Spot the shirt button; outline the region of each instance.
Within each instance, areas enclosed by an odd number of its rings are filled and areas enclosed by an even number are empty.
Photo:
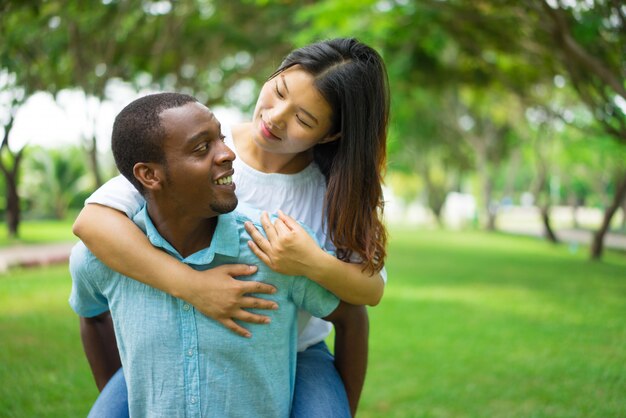
[[[193,356],[193,349],[189,349],[187,353],[188,356],[191,357]]]
[[[190,310],[190,306],[189,304],[185,304],[184,303],[183,308],[185,311],[189,311]]]
[[[191,397],[190,400],[191,404],[195,404],[197,401],[196,397]]]

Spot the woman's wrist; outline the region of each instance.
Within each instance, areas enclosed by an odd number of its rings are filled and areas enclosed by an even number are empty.
[[[317,250],[311,253],[310,258],[306,263],[302,276],[305,276],[312,280],[321,286],[325,288],[329,277],[332,276],[332,266],[338,261],[335,257],[319,247]]]
[[[164,279],[163,282],[165,286],[164,291],[177,298],[192,303],[193,296],[195,292],[194,285],[201,274],[184,263],[180,263],[174,268],[168,270],[167,275]]]

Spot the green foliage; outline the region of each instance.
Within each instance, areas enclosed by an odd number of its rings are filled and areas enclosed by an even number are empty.
[[[557,203],[575,196],[597,205],[610,201],[623,153],[598,150],[590,143],[602,143],[607,136],[624,145],[626,127],[624,79],[625,11],[618,1],[589,2],[485,0],[471,2],[458,0],[335,1],[297,2],[286,0],[184,0],[173,2],[118,1],[96,2],[86,8],[82,1],[4,2],[0,7],[0,71],[11,82],[2,84],[0,98],[14,114],[18,106],[38,89],[55,93],[66,87],[80,87],[88,99],[106,100],[113,80],[123,80],[139,90],[178,90],[193,94],[208,105],[230,104],[250,113],[260,85],[292,47],[336,36],[354,36],[378,49],[387,65],[392,96],[388,168],[417,174],[423,195],[435,213],[447,192],[461,189],[464,184],[481,184],[474,191],[483,208],[491,201],[532,189],[541,176],[561,182]],[[538,125],[527,116],[542,111],[549,120],[544,140],[537,142]],[[52,210],[51,199],[37,203],[39,212]],[[27,209],[37,192],[31,184],[20,189],[30,193]],[[95,142],[86,134],[85,147],[95,153]],[[14,103],[3,93],[13,92]],[[573,126],[581,132],[558,125]]]
[[[31,215],[43,217],[53,217],[57,219],[64,219],[69,208],[77,203],[82,207],[82,202],[76,202],[75,197],[84,195],[94,188],[90,180],[83,151],[77,146],[67,146],[59,149],[46,149],[41,147],[31,148],[25,157],[23,170],[27,175],[22,183],[22,195],[28,205]]]

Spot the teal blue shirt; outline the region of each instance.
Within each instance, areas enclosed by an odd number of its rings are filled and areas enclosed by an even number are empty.
[[[249,219],[238,213],[220,215],[210,247],[184,258],[157,232],[145,207],[133,220],[143,229],[154,246],[159,247],[195,269],[204,270],[224,264],[241,263],[259,265],[256,274],[239,278],[272,284],[278,289],[274,295],[258,295],[277,301],[279,310],[258,312],[271,317],[271,323],[266,325],[246,324],[253,337],[249,339],[240,337],[202,314],[184,301],[115,272],[104,265],[80,242],[74,248],[69,261],[73,284],[69,303],[80,316],[93,317],[110,309],[114,324],[118,346],[128,387],[130,414],[135,417],[288,417],[292,400],[296,365],[297,309],[301,308],[318,317],[325,317],[336,309],[339,299],[307,278],[277,274],[260,262],[247,246],[248,236],[242,224]]]

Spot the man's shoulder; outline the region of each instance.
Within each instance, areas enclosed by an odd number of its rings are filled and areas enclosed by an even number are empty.
[[[262,211],[251,206],[247,204],[240,202],[232,213],[237,223],[243,225],[246,221],[251,221],[256,224],[260,224],[260,222]]]
[[[113,272],[91,252],[81,240],[72,248],[70,255],[70,271],[74,274],[78,273],[89,272],[92,276],[94,273],[109,274]]]
[[[261,222],[262,211],[249,205],[244,203],[240,203],[233,213],[235,220],[239,226],[243,228],[243,224],[248,221],[251,221],[264,236],[265,234]],[[315,234],[309,226],[299,221],[297,221],[311,237],[313,237],[318,245],[320,244]],[[273,222],[278,218],[278,214],[268,213],[271,221]]]

